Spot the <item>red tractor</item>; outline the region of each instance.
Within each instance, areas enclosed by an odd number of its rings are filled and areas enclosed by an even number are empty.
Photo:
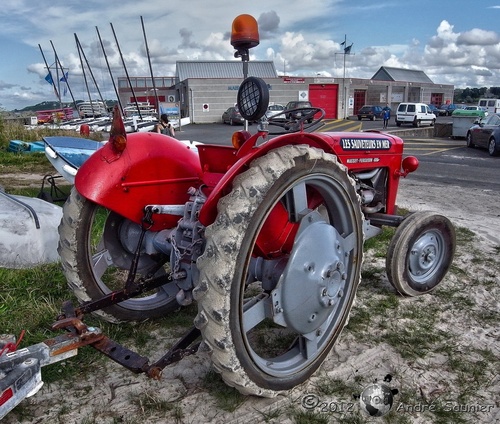
[[[402,295],[413,296],[429,293],[440,283],[451,265],[455,248],[455,231],[447,217],[427,212],[411,213],[404,217],[397,214],[396,199],[399,181],[418,168],[416,157],[403,157],[403,139],[381,132],[310,132],[320,126],[324,111],[313,107],[302,109],[293,121],[279,115],[265,119],[269,95],[265,81],[251,76],[241,83],[237,100],[239,110],[247,121],[259,121],[257,132],[240,131],[233,134],[232,146],[201,144],[195,147],[158,133],[125,133],[120,112],[116,108],[109,141],[80,167],[59,228],[60,240],[59,251],[69,286],[81,303],[77,308],[67,303],[55,327],[67,329],[77,345],[89,344],[130,369],[157,378],[166,365],[196,351],[201,343],[210,352],[214,367],[228,384],[247,394],[270,396],[304,382],[323,362],[345,326],[360,282],[364,240],[379,234],[384,226],[397,227],[387,253],[387,274],[390,282]],[[85,326],[81,319],[87,313],[94,313],[111,322],[142,320],[171,314],[194,301],[199,305],[193,328],[167,354],[154,363]],[[252,43],[242,46],[243,54]]]

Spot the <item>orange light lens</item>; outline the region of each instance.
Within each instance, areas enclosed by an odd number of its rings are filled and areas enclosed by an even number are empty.
[[[116,104],[113,110],[113,118],[111,127],[110,134],[109,142],[118,153],[124,152],[127,142],[126,133],[123,121],[119,107]]]
[[[251,137],[251,134],[247,131],[238,131],[233,133],[232,138],[232,144],[235,149],[239,149],[244,143],[245,141]]]
[[[247,14],[243,14],[236,17],[233,21],[231,35],[231,45],[237,49],[248,49],[257,46],[260,42],[257,22],[253,16]]]

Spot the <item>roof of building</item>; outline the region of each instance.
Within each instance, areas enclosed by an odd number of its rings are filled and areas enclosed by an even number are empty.
[[[374,75],[371,79],[373,80],[390,81],[402,81],[420,83],[434,83],[423,71],[399,68],[388,67],[382,66]]]
[[[190,78],[205,78],[209,79],[226,78],[243,78],[243,65],[242,61],[231,60],[233,61],[176,61],[176,76],[180,82]],[[248,61],[248,75],[263,78],[278,78],[278,74],[272,61]]]

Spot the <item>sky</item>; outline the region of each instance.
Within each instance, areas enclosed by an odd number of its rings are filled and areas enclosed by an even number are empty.
[[[52,67],[56,62],[55,53],[68,76],[68,83],[74,98],[88,100],[85,76],[93,98],[98,98],[87,63],[105,99],[116,99],[110,72],[114,78],[125,75],[125,68],[130,76],[151,76],[149,62],[154,76],[174,76],[176,60],[236,60],[230,41],[230,32],[233,20],[240,14],[251,14],[259,24],[260,45],[250,50],[250,60],[273,60],[279,75],[343,77],[371,78],[381,66],[423,70],[436,84],[451,84],[458,88],[500,86],[500,0],[420,0],[416,2],[404,2],[400,0],[272,0],[232,1],[226,0],[141,1],[135,0],[106,1],[100,0],[2,0],[0,12],[0,109],[13,110],[56,99],[53,88],[45,79],[48,73],[44,60]],[[345,45],[352,46],[349,55],[343,56]],[[62,101],[72,102],[68,91]],[[77,48],[77,38],[82,48]]]

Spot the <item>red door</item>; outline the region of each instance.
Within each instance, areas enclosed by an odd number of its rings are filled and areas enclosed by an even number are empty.
[[[309,84],[309,100],[314,107],[319,107],[325,110],[325,119],[338,119],[338,84]]]
[[[431,93],[431,104],[432,104],[438,107],[442,105],[443,103],[443,93]]]
[[[356,115],[361,107],[366,104],[365,103],[366,95],[366,90],[355,90],[354,93],[354,101],[353,114]]]

